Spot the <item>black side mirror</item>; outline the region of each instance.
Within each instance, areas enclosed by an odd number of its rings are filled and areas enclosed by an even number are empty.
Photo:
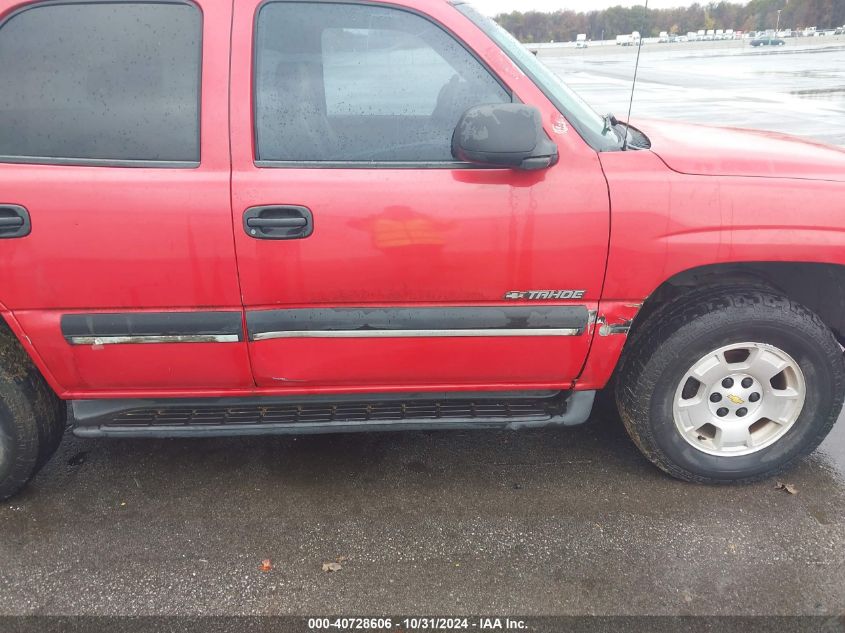
[[[457,160],[493,166],[500,166],[526,170],[544,169],[558,163],[558,149],[554,142],[548,137],[543,128],[541,114],[536,108],[521,104],[490,104],[471,107],[461,117],[452,137],[452,153]]]

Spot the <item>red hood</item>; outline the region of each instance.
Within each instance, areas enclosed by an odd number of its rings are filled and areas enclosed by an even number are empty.
[[[716,127],[660,120],[662,121],[643,121],[637,127],[647,135],[652,144],[651,148],[672,170],[687,174],[791,178],[845,181],[845,149],[774,132]]]

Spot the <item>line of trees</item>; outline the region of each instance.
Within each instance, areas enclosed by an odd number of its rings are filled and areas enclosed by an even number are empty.
[[[773,29],[777,22],[777,12],[781,9],[780,28],[802,28],[812,26],[820,28],[834,28],[845,24],[845,0],[752,0],[744,4],[722,1],[669,9],[650,9],[646,12],[643,6],[627,7],[618,6],[584,13],[562,10],[549,13],[533,11],[523,12],[516,11],[495,16],[498,22],[523,42],[572,41],[578,33],[586,33],[589,39],[613,39],[618,35],[638,31],[645,36],[656,36],[662,31],[684,34],[701,29],[730,29],[746,31]]]

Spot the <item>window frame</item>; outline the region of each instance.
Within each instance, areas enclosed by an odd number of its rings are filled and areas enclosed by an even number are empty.
[[[316,169],[476,169],[484,170],[501,169],[501,167],[476,164],[458,160],[430,161],[368,161],[364,160],[328,161],[261,160],[258,156],[258,102],[257,98],[258,80],[257,74],[258,48],[258,29],[260,14],[264,7],[270,4],[322,4],[367,6],[397,10],[420,17],[442,31],[469,54],[511,98],[511,103],[521,103],[518,97],[502,78],[471,48],[453,31],[437,20],[419,10],[386,2],[367,0],[263,0],[256,8],[253,19],[251,63],[251,93],[252,157],[254,166],[258,168],[285,169],[299,168]]]
[[[41,0],[28,3],[13,10],[0,18],[0,37],[2,37],[2,30],[10,20],[27,11],[48,6],[145,4],[156,5],[186,5],[197,11],[199,16],[199,49],[197,83],[197,139],[198,159],[189,161],[134,159],[105,159],[93,158],[26,156],[0,154],[0,164],[8,164],[103,167],[183,169],[196,169],[201,166],[202,156],[202,84],[204,49],[204,14],[200,5],[192,0]]]

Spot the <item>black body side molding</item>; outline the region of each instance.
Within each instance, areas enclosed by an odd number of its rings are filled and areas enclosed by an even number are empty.
[[[588,325],[589,313],[586,306],[505,306],[501,307],[470,307],[352,308],[285,309],[271,310],[247,310],[246,317],[250,341],[260,339],[271,333],[302,332],[345,332],[350,335],[380,332],[387,334],[399,332],[416,331],[431,335],[446,331],[456,333],[469,331],[497,333],[508,332],[516,336],[522,331],[548,331],[551,335],[556,330],[569,330],[575,335],[582,333]]]
[[[61,327],[63,336],[70,344],[90,344],[91,339],[115,339],[122,343],[133,342],[161,342],[155,339],[175,338],[183,341],[194,339],[201,341],[216,339],[220,341],[243,341],[242,315],[240,311],[193,311],[189,312],[149,312],[75,314],[66,314],[61,316]]]

